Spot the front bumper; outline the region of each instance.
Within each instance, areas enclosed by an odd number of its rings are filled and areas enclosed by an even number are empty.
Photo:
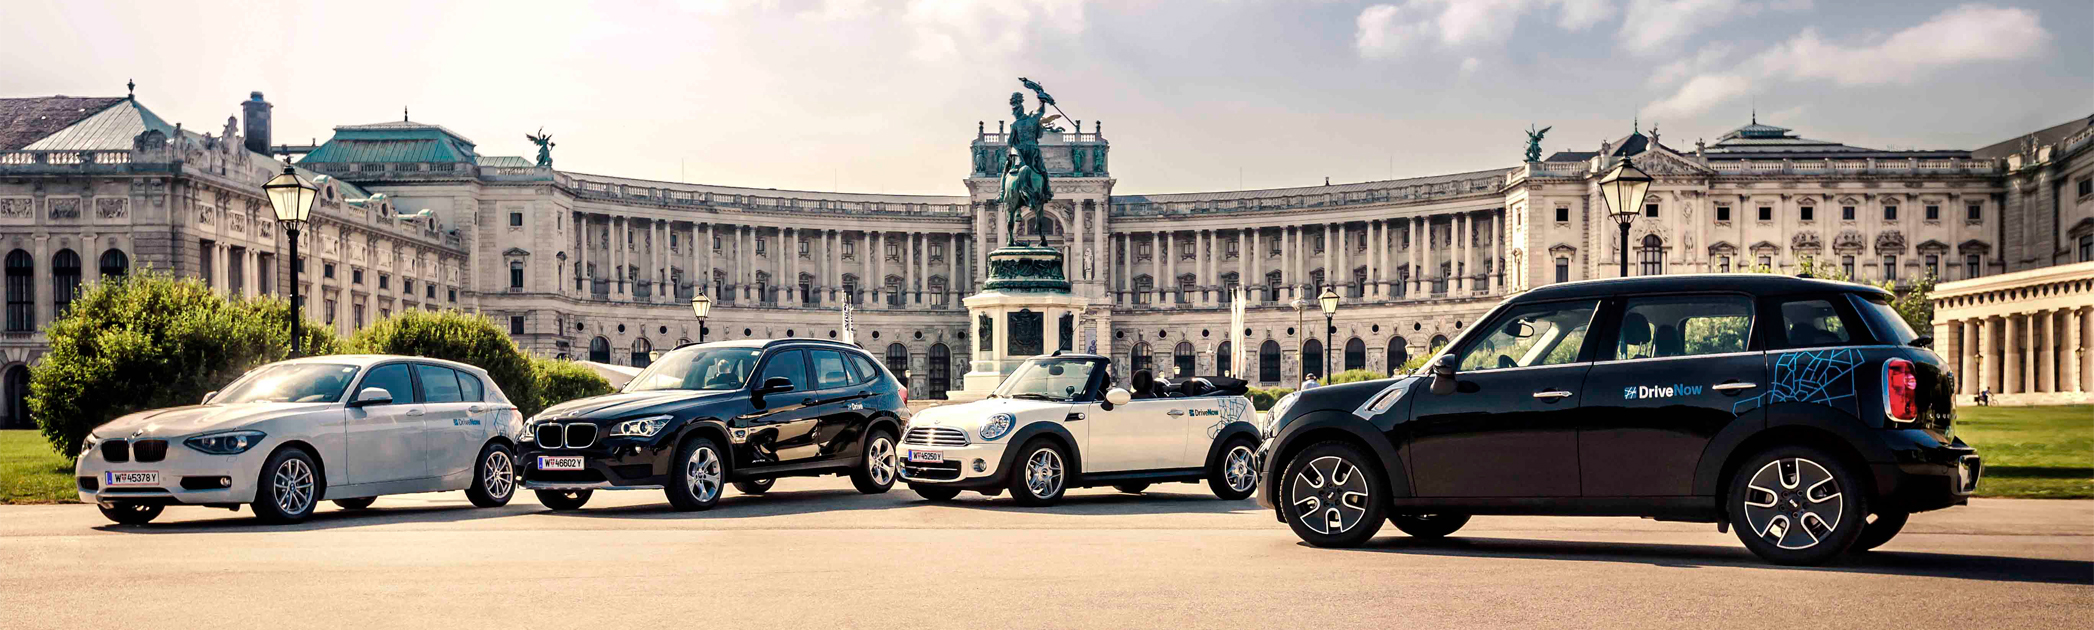
[[[901,466],[900,478],[911,484],[944,486],[965,489],[984,489],[1002,485],[1004,481],[1002,463],[1008,444],[1000,441],[975,443],[964,446],[934,446],[906,443],[900,446],[898,456]],[[940,454],[942,461],[936,463],[912,462],[910,458],[914,452],[930,452]]]
[[[1929,431],[1915,429],[1887,432],[1887,438],[1893,442],[1895,461],[1871,463],[1877,493],[1876,504],[1885,510],[1919,512],[1966,504],[1979,483],[1983,473],[1983,461],[1974,449],[1957,438],[1950,438]]]
[[[252,503],[256,492],[256,479],[269,453],[274,452],[277,442],[269,437],[238,455],[211,455],[180,444],[182,438],[160,438],[142,437],[134,440],[112,440],[104,442],[125,442],[128,447],[140,441],[165,439],[168,443],[163,459],[150,462],[129,461],[112,463],[104,458],[104,450],[100,445],[81,455],[76,462],[74,479],[79,500],[84,503],[107,503],[119,501],[167,505],[227,505]],[[158,473],[158,482],[149,484],[110,485],[111,473],[148,472]]]
[[[669,445],[657,445],[640,438],[608,438],[602,442],[587,448],[574,449],[570,448],[546,449],[531,443],[523,443],[517,450],[518,473],[524,488],[536,490],[622,489],[658,489],[664,486],[673,457],[672,446],[675,440],[662,440]],[[539,469],[540,456],[583,456],[584,468],[578,471],[544,470]]]

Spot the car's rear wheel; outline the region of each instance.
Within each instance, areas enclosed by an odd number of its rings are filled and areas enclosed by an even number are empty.
[[[1025,506],[1043,506],[1055,504],[1064,496],[1070,476],[1073,471],[1068,458],[1056,443],[1043,439],[1035,439],[1024,446],[1019,452],[1018,469],[1010,472],[1007,484],[1016,502]]]
[[[129,525],[141,525],[150,522],[163,512],[164,505],[143,503],[128,501],[118,501],[105,504],[97,504],[103,515],[115,523]]]
[[[702,511],[714,507],[721,497],[726,475],[725,462],[721,448],[710,437],[698,436],[687,440],[681,449],[665,492],[669,501],[675,509],[683,511]]]
[[[898,458],[893,434],[884,428],[873,431],[867,440],[861,464],[851,475],[854,486],[863,494],[878,494],[887,492],[895,483],[899,469]]]
[[[1132,494],[1139,494],[1146,490],[1152,484],[1146,483],[1124,483],[1122,484],[1115,484],[1113,487],[1120,492]]]
[[[1252,495],[1257,488],[1258,478],[1254,443],[1247,439],[1238,437],[1226,444],[1222,456],[1211,466],[1207,476],[1211,490],[1222,500],[1242,500]]]
[[[1363,450],[1352,444],[1333,441],[1314,445],[1291,458],[1283,468],[1283,478],[1276,481],[1280,490],[1280,505],[1291,529],[1304,541],[1314,546],[1336,548],[1355,547],[1372,538],[1382,526],[1386,509],[1384,493],[1386,487],[1378,466]]]
[[[951,501],[959,495],[961,490],[957,488],[924,484],[910,484],[909,489],[925,499],[935,502],[944,502]]]
[[[263,467],[253,507],[258,518],[270,523],[297,523],[312,515],[323,487],[317,468],[311,456],[301,449],[293,447],[272,454]]]
[[[341,509],[345,510],[354,511],[366,509],[375,503],[375,497],[363,497],[365,498],[343,499],[331,501]]]
[[[733,487],[739,492],[746,495],[762,495],[769,491],[776,483],[775,477],[762,479],[739,481],[733,482]]]
[[[1415,538],[1434,539],[1441,538],[1451,534],[1463,527],[1470,519],[1470,515],[1462,514],[1395,514],[1389,516],[1389,521],[1401,531]]]
[[[516,487],[514,457],[509,447],[500,443],[490,443],[481,453],[475,468],[474,483],[467,489],[467,496],[474,505],[484,508],[501,507],[511,500]]]
[[[568,511],[580,509],[589,501],[593,494],[593,490],[580,489],[578,490],[534,490],[535,494],[540,503],[551,510],[560,511]]]
[[[1864,529],[1867,507],[1861,484],[1843,461],[1818,449],[1805,446],[1782,446],[1753,455],[1730,476],[1727,506],[1732,525],[1747,548],[1766,561],[1786,565],[1817,565],[1832,559],[1851,547]]]
[[[1902,529],[1909,519],[1910,514],[1905,512],[1889,512],[1872,515],[1872,520],[1865,524],[1860,535],[1849,549],[1850,552],[1860,552],[1872,550],[1885,544],[1895,537]]]

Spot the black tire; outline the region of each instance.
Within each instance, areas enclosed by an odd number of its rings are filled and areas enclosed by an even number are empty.
[[[98,508],[104,516],[115,523],[127,525],[143,525],[153,520],[163,512],[165,505],[155,504],[150,504],[128,501],[117,501],[106,505],[98,504]]]
[[[1837,557],[1853,545],[1866,525],[1867,501],[1864,488],[1845,462],[1815,447],[1782,445],[1749,457],[1728,479],[1725,507],[1739,539],[1756,555],[1769,562],[1784,565],[1817,565]]]
[[[1007,473],[1006,485],[1019,505],[1032,507],[1047,506],[1059,502],[1063,497],[1075,470],[1063,448],[1051,440],[1037,438],[1025,444],[1013,462],[1014,468]]]
[[[1872,550],[1887,543],[1899,533],[1908,521],[1910,514],[1904,512],[1876,513],[1873,520],[1864,525],[1861,533],[1849,548],[1849,552],[1863,552]]]
[[[554,511],[570,511],[580,509],[589,501],[593,494],[593,490],[582,489],[578,490],[534,490],[536,497],[541,504]]]
[[[960,489],[951,487],[923,484],[910,484],[909,489],[925,499],[934,502],[947,502],[952,500],[962,493]]]
[[[1401,531],[1415,538],[1428,539],[1442,538],[1453,533],[1462,527],[1470,520],[1470,516],[1465,514],[1426,514],[1422,515],[1400,514],[1393,514],[1388,517],[1389,521]]]
[[[1222,454],[1209,467],[1207,475],[1210,488],[1219,499],[1230,501],[1244,500],[1255,493],[1258,485],[1258,473],[1256,461],[1256,444],[1246,438],[1238,437],[1223,445]]]
[[[1329,548],[1353,548],[1372,538],[1385,522],[1387,488],[1378,463],[1360,448],[1350,443],[1333,441],[1313,445],[1297,454],[1284,464],[1282,478],[1275,482],[1285,520],[1298,537],[1313,546]]]
[[[363,510],[368,508],[375,503],[375,497],[364,497],[366,498],[344,499],[331,501],[341,509],[350,511]]]
[[[761,479],[740,481],[733,482],[733,487],[740,493],[746,495],[762,495],[769,491],[776,484],[776,478]]]
[[[271,455],[265,463],[257,480],[258,486],[252,506],[258,519],[270,523],[284,524],[301,522],[312,514],[324,490],[325,485],[318,468],[310,454],[299,448],[286,448]]]
[[[1132,494],[1140,494],[1152,484],[1146,483],[1124,483],[1111,486],[1120,492]]]
[[[693,436],[684,442],[670,468],[669,478],[665,486],[665,493],[673,508],[680,511],[708,511],[717,504],[723,494],[727,471],[724,451],[711,437]]]
[[[866,494],[881,494],[891,489],[898,477],[899,468],[898,453],[893,433],[882,427],[871,432],[866,439],[860,465],[852,471],[851,480],[859,492]]]
[[[501,507],[507,504],[513,497],[517,487],[516,468],[513,451],[506,445],[497,442],[488,444],[479,455],[474,468],[474,481],[466,492],[468,498],[476,506],[483,508]]]

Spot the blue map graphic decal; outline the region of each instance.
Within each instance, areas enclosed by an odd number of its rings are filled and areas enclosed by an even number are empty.
[[[1766,393],[1734,403],[1733,414],[1740,415],[1762,406],[1786,402],[1800,402],[1828,405],[1858,416],[1854,371],[1865,361],[1861,351],[1853,348],[1832,349],[1784,353],[1775,358],[1771,383]]]

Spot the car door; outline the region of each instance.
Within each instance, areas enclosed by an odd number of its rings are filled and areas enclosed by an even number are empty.
[[[868,418],[864,411],[863,401],[869,394],[866,387],[859,384],[841,351],[828,349],[807,349],[807,354],[813,385],[808,404],[816,420],[810,436],[823,457],[855,457],[860,451],[857,447],[863,436]]]
[[[1653,497],[1690,495],[1694,473],[1711,438],[1736,421],[1756,421],[1761,414],[1756,395],[1765,391],[1765,353],[1754,337],[1755,307],[1752,297],[1741,294],[1715,294],[1637,296],[1616,300],[1620,314],[1599,341],[1602,345],[1585,382],[1579,439],[1582,494],[1588,497]]]
[[[351,391],[352,397],[366,388],[382,388],[392,395],[393,403],[351,407],[346,412],[346,475],[353,484],[376,483],[425,478],[431,475],[427,461],[427,444],[423,429],[425,409],[418,399],[410,365],[406,363],[388,363],[369,368],[361,380]]]
[[[774,351],[765,361],[750,384],[752,412],[736,420],[736,428],[748,430],[747,442],[753,464],[761,465],[811,462],[820,455],[819,445],[814,441],[814,429],[819,421],[819,409],[808,404],[814,400],[805,352],[797,347]],[[757,396],[754,392],[772,378],[786,378],[793,386],[793,390]]]
[[[481,427],[472,423],[474,419],[455,371],[445,366],[416,363],[414,367],[425,410],[424,425],[429,446],[428,459],[432,475],[441,478],[468,477],[475,463],[477,436]]]
[[[1577,441],[1577,418],[1584,381],[1590,366],[1588,335],[1599,308],[1595,299],[1514,305],[1466,338],[1453,354],[1458,359],[1454,394],[1425,394],[1414,401],[1410,441],[1411,476],[1419,497],[1569,497],[1580,495]]]
[[[1084,472],[1109,472],[1181,467],[1177,463],[1183,455],[1186,442],[1185,419],[1188,399],[1149,398],[1136,399],[1107,411],[1088,412],[1090,428],[1083,452]]]

